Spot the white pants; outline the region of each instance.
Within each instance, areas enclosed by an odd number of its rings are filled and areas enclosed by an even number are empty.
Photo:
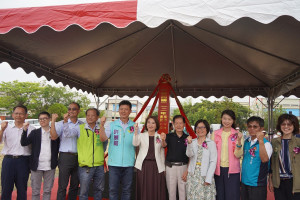
[[[186,182],[183,181],[182,178],[183,173],[187,170],[187,165],[182,165],[184,166],[172,166],[171,168],[167,166],[166,167],[166,180],[169,196],[169,200],[176,200],[176,195],[177,185],[178,187],[179,200],[185,200],[186,198]]]

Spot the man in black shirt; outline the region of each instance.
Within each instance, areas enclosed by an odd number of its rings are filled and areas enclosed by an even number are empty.
[[[161,133],[162,145],[163,147],[167,147],[166,164],[166,178],[167,186],[169,194],[169,199],[172,200],[176,199],[176,190],[178,184],[178,192],[180,200],[185,200],[186,198],[185,185],[188,172],[187,169],[189,158],[186,156],[187,140],[188,135],[184,134],[183,130],[185,126],[185,119],[182,115],[177,115],[173,118],[173,122],[175,130],[174,133],[170,133],[166,135],[165,133]]]

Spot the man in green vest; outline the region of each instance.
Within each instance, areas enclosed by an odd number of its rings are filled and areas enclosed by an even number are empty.
[[[99,118],[100,112],[95,108],[89,108],[86,112],[86,119],[87,123],[79,126],[69,130],[69,126],[64,126],[64,137],[78,137],[77,141],[78,159],[79,167],[78,171],[80,183],[80,191],[79,200],[88,200],[88,195],[89,187],[91,180],[93,180],[94,190],[94,196],[93,194],[95,200],[102,200],[102,193],[104,189],[104,155],[103,144],[99,138],[99,127],[96,123]],[[67,114],[64,117],[64,124],[67,124],[68,118]]]

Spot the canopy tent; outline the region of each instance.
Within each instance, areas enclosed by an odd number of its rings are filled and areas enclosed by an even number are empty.
[[[207,97],[212,96],[255,96],[262,95],[269,98],[269,112],[273,106],[274,98],[280,95],[292,95],[300,96],[300,53],[300,0],[236,0],[228,1],[216,0],[212,1],[202,0],[150,0],[126,1],[103,0],[47,0],[23,1],[13,0],[4,2],[0,6],[0,62],[8,62],[13,68],[22,67],[27,73],[34,72],[39,76],[43,75],[47,78],[97,95],[142,96],[149,95],[156,85],[158,80],[163,73],[171,76],[174,89],[179,96]]]

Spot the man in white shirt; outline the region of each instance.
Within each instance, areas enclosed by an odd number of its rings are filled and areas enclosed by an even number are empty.
[[[27,185],[29,173],[29,157],[31,153],[31,146],[22,147],[20,143],[21,137],[23,130],[23,124],[28,115],[26,106],[19,105],[15,107],[14,106],[12,116],[14,120],[14,124],[10,125],[5,121],[1,123],[0,138],[0,142],[4,142],[4,146],[2,150],[4,157],[2,164],[1,178],[1,182],[2,190],[1,199],[11,199],[12,192],[15,184],[17,191],[17,200],[27,200]],[[28,128],[29,133],[34,128],[31,124]]]
[[[263,130],[264,128],[264,121],[261,117],[253,116],[247,120],[247,126],[250,137],[245,140],[243,149],[244,151],[242,166],[241,187],[241,200],[249,200],[253,199],[260,200],[265,200],[267,197],[267,177],[269,170],[269,161],[272,154],[272,147],[270,143],[264,136]]]
[[[50,200],[51,196],[51,192],[53,185],[56,167],[58,163],[58,159],[59,139],[51,140],[50,133],[50,128],[49,124],[51,119],[49,112],[41,112],[38,117],[41,128],[32,131],[27,135],[27,130],[30,123],[24,123],[22,136],[21,139],[21,145],[24,146],[32,145],[32,153],[30,159],[31,178],[32,194],[32,200],[40,200],[40,194],[42,179],[44,179],[43,184],[43,200]]]

